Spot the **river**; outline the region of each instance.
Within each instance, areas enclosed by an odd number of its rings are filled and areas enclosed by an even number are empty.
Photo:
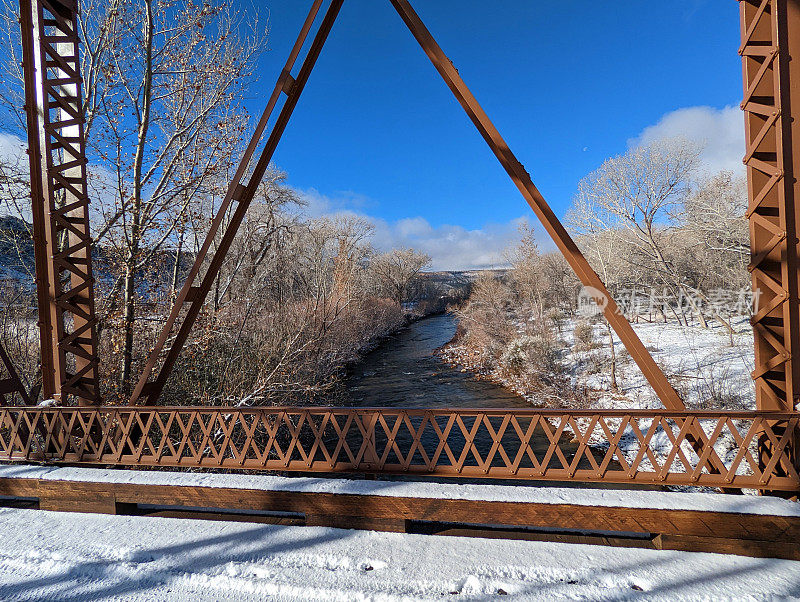
[[[348,405],[360,407],[498,408],[531,408],[530,404],[520,397],[498,385],[482,380],[447,364],[434,351],[450,341],[456,332],[456,319],[450,313],[427,318],[413,323],[392,337],[366,356],[362,362],[356,366],[346,383],[349,396]]]
[[[349,397],[345,404],[354,407],[376,407],[483,408],[532,408],[531,404],[519,396],[498,385],[475,377],[443,362],[434,351],[454,338],[457,324],[455,317],[448,313],[427,318],[411,324],[368,354],[353,370],[346,383]],[[543,458],[550,444],[550,440],[541,433],[536,433],[529,443],[538,458]],[[484,458],[494,442],[482,428],[474,441],[475,447]],[[429,450],[435,449],[440,440],[430,428],[422,438],[423,447]],[[566,434],[560,443],[561,450],[571,459],[578,446]],[[412,440],[407,433],[399,433],[396,439],[402,449],[409,449]],[[379,430],[376,441],[377,449],[383,449],[388,444],[386,434]],[[560,486],[609,487],[605,484],[561,483]],[[580,468],[591,468],[585,458],[580,461]],[[559,465],[555,455],[550,459],[554,466]],[[614,485],[613,488],[627,488],[632,486]],[[458,429],[454,429],[455,437],[459,437]],[[494,463],[502,462],[497,456]]]

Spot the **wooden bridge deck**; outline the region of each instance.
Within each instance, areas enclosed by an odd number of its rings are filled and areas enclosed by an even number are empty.
[[[800,560],[800,504],[773,498],[708,494],[491,485],[468,485],[285,477],[43,467],[0,465],[0,497],[25,498],[43,510],[172,516],[316,525],[373,530],[531,539],[723,553]]]

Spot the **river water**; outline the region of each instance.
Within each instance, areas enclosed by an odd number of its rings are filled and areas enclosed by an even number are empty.
[[[447,364],[434,352],[453,338],[457,324],[455,317],[447,313],[421,320],[402,330],[364,358],[346,381],[349,398],[344,404],[353,407],[386,407],[405,408],[418,407],[441,408],[532,408],[531,404],[503,387],[476,378],[469,373]],[[544,434],[537,431],[528,443],[538,458],[542,458],[551,443]],[[483,458],[493,445],[493,439],[481,428],[474,441],[474,445]],[[432,429],[426,429],[421,444],[429,453],[438,446],[439,440]],[[578,446],[565,435],[558,446],[571,459]],[[406,432],[397,434],[396,440],[402,449],[408,450],[412,443],[410,435]],[[376,447],[381,451],[387,444],[386,433],[380,431],[376,436]],[[579,468],[590,468],[585,458],[580,461]],[[554,454],[551,459],[552,466],[561,467]],[[561,486],[587,486],[587,484],[562,483]],[[450,434],[459,438],[458,429],[454,428]],[[506,451],[514,455],[515,450],[510,447]],[[604,483],[588,486],[607,487]],[[494,465],[502,462],[497,456]],[[615,488],[628,488],[621,484]],[[418,419],[414,427],[419,428]]]
[[[435,351],[453,338],[456,330],[456,320],[452,315],[446,314],[423,319],[408,326],[365,357],[348,380],[347,387],[350,398],[346,404],[355,407],[381,407],[410,408],[414,407],[463,409],[478,408],[531,408],[529,403],[502,387],[475,377],[443,362]],[[493,440],[483,428],[478,431],[474,440],[475,449],[484,457],[493,445]],[[434,429],[426,428],[421,438],[422,446],[430,456],[440,443]],[[409,450],[413,442],[409,432],[403,428],[394,437],[401,449]],[[458,450],[465,443],[463,435],[454,426],[447,440]],[[536,451],[543,454],[548,443],[544,437],[534,437],[531,443]],[[381,428],[376,431],[376,447],[383,450],[387,444],[387,435]],[[415,428],[419,428],[421,417],[411,418]]]
[[[435,350],[451,340],[456,332],[456,319],[450,313],[431,317],[415,322],[392,337],[371,353],[355,368],[347,383],[350,398],[346,405],[362,407],[498,408],[531,408],[530,404],[517,395],[493,383],[477,379],[469,373],[448,365],[435,354]]]

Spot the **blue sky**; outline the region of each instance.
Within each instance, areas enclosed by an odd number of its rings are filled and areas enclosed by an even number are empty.
[[[663,136],[682,135],[708,144],[703,157],[707,170],[742,169],[743,119],[738,107],[742,92],[737,3],[730,0],[685,0],[678,2],[643,0],[545,2],[538,0],[412,0],[413,4],[557,214],[564,217],[579,181],[607,158],[621,153],[633,145]],[[367,216],[376,226],[373,244],[380,249],[412,246],[431,254],[436,270],[503,266],[505,249],[517,241],[519,221],[534,216],[387,0],[347,0],[274,157],[274,162],[289,173],[289,182],[307,201],[305,212],[311,216],[348,212]],[[245,17],[270,22],[270,39],[245,103],[256,120],[261,113],[312,0],[237,0]],[[0,133],[0,149],[10,146],[19,151],[20,139]],[[554,248],[542,233],[541,248]]]
[[[578,181],[606,158],[622,152],[639,137],[682,134],[702,137],[722,167],[743,153],[735,147],[743,119],[736,113],[742,92],[737,3],[727,0],[690,0],[682,2],[619,1],[614,3],[578,0],[539,1],[417,0],[414,6],[559,216],[565,215]],[[378,246],[430,235],[444,237],[442,250],[460,234],[499,236],[515,229],[515,220],[530,214],[526,205],[387,0],[347,0],[274,159],[288,173],[291,185],[309,194],[312,212],[353,211],[378,219]],[[254,114],[259,114],[311,2],[292,0],[273,0],[254,9],[271,19],[270,50],[261,59],[261,79],[248,102]],[[467,267],[457,266],[458,252],[437,267]]]

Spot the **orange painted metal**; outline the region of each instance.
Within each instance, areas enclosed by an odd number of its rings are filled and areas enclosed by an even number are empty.
[[[42,392],[44,396],[65,403],[73,398],[82,404],[100,403],[95,309],[91,257],[92,242],[89,221],[84,125],[76,0],[20,0],[20,10],[30,170],[34,244],[41,344]]]
[[[798,441],[793,435],[800,417],[793,413],[642,410],[508,410],[276,407],[272,408],[200,407],[122,407],[0,408],[0,460],[76,464],[287,471],[315,473],[374,473],[579,482],[597,482],[800,491],[800,476],[791,459]],[[692,430],[701,433],[702,452],[696,452],[687,437]],[[756,442],[765,436],[771,443],[768,457],[761,456]],[[711,460],[716,457],[724,469],[712,470]]]
[[[796,357],[800,350],[800,263],[798,256],[800,213],[800,154],[795,150],[800,144],[800,39],[800,3],[790,0],[740,0],[741,36],[744,94],[741,106],[744,112],[746,150],[744,158],[748,182],[748,203],[747,216],[750,224],[752,285],[757,301],[752,319],[755,355],[755,368],[752,374],[755,384],[757,409],[797,413],[800,397],[800,360]],[[763,455],[769,456],[773,442],[763,436],[758,443]],[[800,467],[800,451],[795,447],[793,464]]]
[[[760,298],[754,319],[758,412],[697,413],[684,411],[684,405],[519,162],[407,0],[389,0],[581,280],[593,293],[610,323],[666,407],[662,412],[466,410],[322,409],[291,408],[251,410],[219,408],[2,409],[0,441],[7,458],[88,463],[231,467],[318,471],[415,472],[430,474],[563,480],[688,484],[797,491],[797,405],[800,395],[800,363],[792,359],[800,348],[800,304],[798,268],[798,164],[792,142],[800,139],[800,90],[800,3],[790,0],[740,0],[746,129],[753,286]],[[28,122],[44,395],[65,403],[71,396],[83,404],[99,403],[91,250],[76,19],[78,7],[74,0],[20,0]],[[290,74],[325,0],[315,0],[207,237],[130,400],[156,402],[291,116],[344,0],[331,0],[296,77]],[[281,94],[287,97],[247,183],[243,182]],[[654,441],[669,448],[660,465]],[[631,445],[640,447],[632,460],[625,455]],[[221,234],[216,253],[209,252],[216,235]],[[547,443],[539,458],[534,441]],[[179,448],[172,447],[171,435],[179,435]],[[336,441],[333,452],[326,446],[329,437]],[[360,436],[355,455],[351,443]],[[721,444],[736,450],[719,451]]]
[[[794,156],[793,146],[800,143],[800,123],[791,115],[800,115],[800,8],[797,3],[784,0],[741,0],[740,5],[742,43],[739,50],[743,63],[744,96],[741,106],[744,112],[746,149],[744,161],[747,168],[749,204],[747,214],[750,223],[752,287],[757,294],[757,307],[752,320],[755,344],[755,369],[752,375],[755,380],[757,407],[765,410],[794,411],[800,396],[800,363],[793,356],[800,352],[800,311],[798,307],[798,213],[796,172],[800,155]]]
[[[532,182],[529,174],[517,159],[423,23],[406,0],[390,0],[441,76],[555,242],[580,280],[597,300],[607,319],[665,406],[673,410],[685,409],[684,404],[614,301],[604,285]],[[143,399],[152,404],[157,400],[211,286],[245,210],[282,135],[288,120],[334,22],[342,1],[335,0],[331,5],[297,78],[287,77],[310,25],[308,19],[286,66],[280,75],[265,113],[268,118],[281,91],[285,91],[288,80],[288,99],[269,137],[259,162],[248,184],[242,191],[237,210],[211,260],[206,274],[198,286],[193,283],[205,259],[217,230],[213,226],[197,258],[193,268],[152,353],[131,399],[132,405]],[[148,382],[183,308],[188,303],[189,308],[154,381]],[[214,223],[221,222],[228,205],[223,203]],[[229,198],[239,185],[238,173],[229,190]],[[309,18],[311,22],[319,8],[318,2],[313,5]],[[261,137],[263,130],[258,129],[254,135],[251,147]],[[250,159],[249,151],[241,163],[246,166]]]

